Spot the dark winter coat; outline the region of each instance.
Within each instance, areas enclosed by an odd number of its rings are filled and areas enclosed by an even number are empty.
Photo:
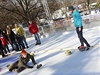
[[[31,55],[28,53],[26,58],[22,58],[24,57],[20,56],[18,62],[18,66],[23,66],[21,67],[29,68],[29,66],[27,64],[31,58],[33,64],[36,64],[34,59],[33,55]]]
[[[18,43],[21,43],[23,40],[20,35],[17,35],[15,36]]]
[[[28,28],[30,32],[30,33],[34,34],[38,32],[38,28],[36,24],[33,22],[31,23],[33,24],[29,24]]]
[[[10,42],[11,44],[11,42],[15,41],[15,35],[13,31],[9,31],[11,32],[8,34],[8,38]]]

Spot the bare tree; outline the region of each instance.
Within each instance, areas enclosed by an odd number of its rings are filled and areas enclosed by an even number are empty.
[[[32,20],[36,17],[41,15],[45,16],[44,13],[45,15],[41,2],[41,0],[0,0],[0,22],[1,22],[0,24],[10,24],[16,22],[27,22],[28,20]],[[87,4],[89,10],[90,10],[90,6],[89,8],[90,3],[95,2],[100,0],[62,0],[64,3],[64,5],[62,4],[60,0],[47,0],[50,10],[51,14],[55,12],[53,11],[55,11],[61,8],[65,5],[66,8],[71,5],[73,5],[77,3],[77,5],[83,3]]]
[[[11,17],[17,20],[19,20],[23,22],[24,21],[32,20],[41,12],[42,8],[41,3],[40,5],[40,0],[35,1],[37,0],[7,0],[3,1],[1,0],[0,3],[0,9],[1,7],[2,11],[6,11],[6,14],[8,14],[4,16],[7,16],[9,13],[10,17]],[[12,17],[11,15],[12,13]]]
[[[0,19],[3,23],[8,24],[12,22],[27,22],[28,20],[32,20],[38,16],[39,14],[39,16],[44,14],[44,12],[41,2],[41,0],[0,0],[0,9],[2,9],[2,11],[0,11],[1,12],[0,16],[2,16],[2,18],[0,18]],[[61,4],[60,6],[57,2],[57,0],[47,0],[48,2],[51,13],[52,13],[56,10],[60,8],[61,8]],[[8,21],[9,20],[11,21]]]
[[[60,0],[47,0],[50,10],[51,14],[55,12],[57,10],[63,7],[63,6]]]

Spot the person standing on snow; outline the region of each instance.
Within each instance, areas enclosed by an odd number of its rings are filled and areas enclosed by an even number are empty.
[[[35,46],[36,45],[40,45],[41,43],[38,33],[38,28],[36,24],[32,21],[29,21],[29,23],[28,28],[31,34],[35,34],[34,35],[36,42]]]
[[[2,41],[0,39],[0,55],[1,53],[2,57],[5,57],[5,55],[3,51]]]
[[[5,55],[3,51],[3,47],[1,39],[0,40],[0,54],[3,56],[1,57],[5,57]],[[0,35],[1,37],[1,32],[2,32],[0,29]]]
[[[8,47],[8,41],[3,35],[3,33],[1,33],[0,36],[0,40],[2,41],[2,45],[5,53],[7,54],[8,51],[10,54],[10,51]]]
[[[26,47],[29,48],[28,43],[27,45],[26,39],[24,35],[25,33],[22,27],[20,26],[17,25],[19,24],[15,24],[15,28],[17,35],[21,36],[22,40],[23,40],[22,45],[25,43]],[[24,42],[24,43],[23,44],[23,42]]]
[[[36,65],[37,69],[38,69],[43,65],[41,64],[37,64],[34,58],[34,55],[28,53],[23,49],[20,56],[19,55],[19,59],[14,63],[10,65],[7,65],[7,67],[9,70],[10,71],[17,72],[18,73],[24,70],[25,69],[33,68],[33,66],[30,66],[26,64],[30,61],[31,58],[33,64]]]
[[[82,19],[80,14],[78,10],[76,10],[73,6],[69,6],[68,9],[72,14],[74,22],[74,26],[76,27],[76,31],[81,44],[82,45],[78,47],[80,48],[84,48],[84,43],[85,43],[88,49],[87,50],[90,48],[90,45],[87,41],[83,36],[83,31],[82,33],[83,30]]]
[[[16,50],[14,51],[19,51],[19,48],[17,43],[16,40],[14,32],[13,32],[11,27],[8,25],[6,29],[8,38],[9,39],[9,43],[10,43],[13,49],[11,50],[13,51]]]

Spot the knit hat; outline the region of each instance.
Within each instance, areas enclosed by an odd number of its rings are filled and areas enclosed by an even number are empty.
[[[27,53],[23,48],[21,54],[24,55]]]
[[[68,8],[68,12],[69,11],[76,9],[72,6],[69,6]]]

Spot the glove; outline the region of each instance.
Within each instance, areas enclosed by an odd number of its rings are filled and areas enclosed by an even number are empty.
[[[28,66],[28,68],[33,68],[33,66]]]

